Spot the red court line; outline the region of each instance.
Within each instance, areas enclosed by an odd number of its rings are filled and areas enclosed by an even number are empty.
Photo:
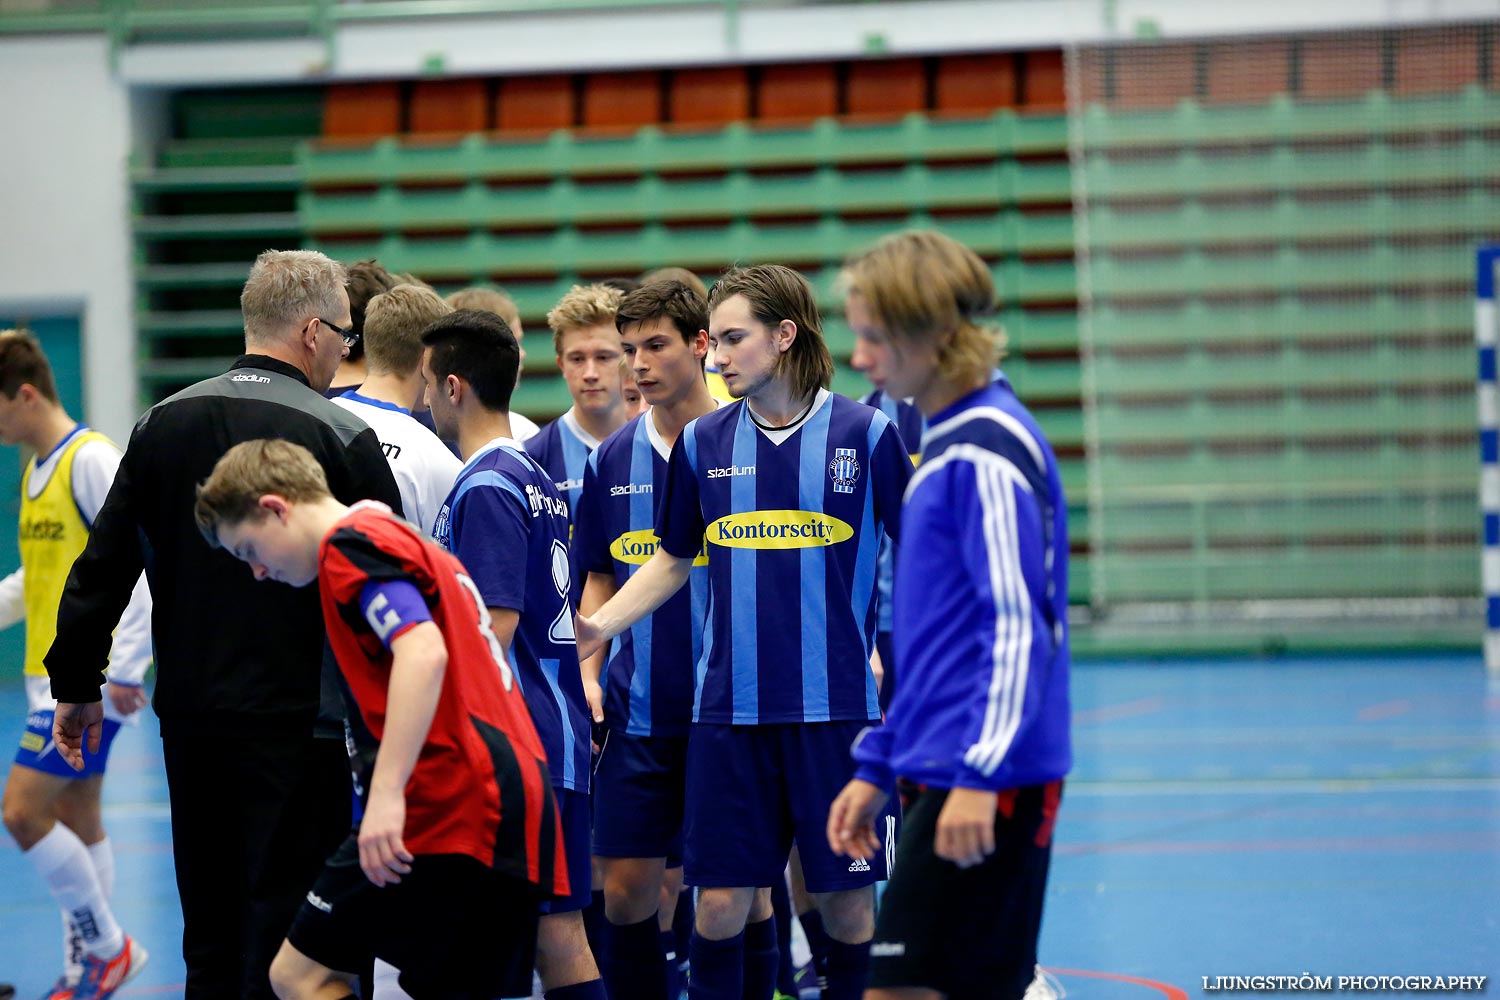
[[[1359,710],[1357,717],[1358,721],[1363,722],[1378,721],[1406,714],[1412,710],[1412,703],[1404,698],[1393,701],[1367,706]]]
[[[1187,1000],[1187,995],[1184,990],[1158,981],[1115,973],[1052,967],[1043,967],[1045,971],[1060,976],[1075,976],[1125,982],[1146,987],[1162,993],[1170,1000]]]
[[[1075,726],[1116,720],[1151,714],[1162,710],[1165,706],[1165,700],[1159,696],[1150,696],[1133,701],[1074,712],[1073,721]]]

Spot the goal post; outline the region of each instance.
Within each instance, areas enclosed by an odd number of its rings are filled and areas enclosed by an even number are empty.
[[[1486,668],[1493,675],[1500,675],[1500,393],[1497,389],[1497,348],[1500,344],[1500,320],[1496,308],[1497,271],[1500,267],[1500,243],[1480,246],[1476,253],[1475,309],[1475,335],[1477,352],[1477,402],[1480,455],[1479,497],[1483,526],[1483,547],[1481,561],[1481,580],[1486,609],[1486,628],[1483,647]]]

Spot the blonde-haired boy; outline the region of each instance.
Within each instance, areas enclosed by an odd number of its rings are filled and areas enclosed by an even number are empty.
[[[629,420],[624,399],[623,351],[614,318],[623,295],[619,290],[602,284],[575,286],[547,313],[558,364],[573,402],[569,410],[543,428],[525,444],[528,452],[548,473],[571,507],[577,500],[588,458],[597,445]]]

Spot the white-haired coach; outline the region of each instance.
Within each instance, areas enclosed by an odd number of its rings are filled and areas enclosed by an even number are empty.
[[[344,267],[315,251],[266,251],[256,260],[241,295],[247,352],[226,373],[191,386],[150,409],[136,425],[114,484],[70,576],[59,610],[58,637],[45,659],[58,705],[55,730],[60,750],[78,766],[100,716],[99,687],[114,627],[143,568],[156,604],[152,623],[158,673],[153,704],[159,716],[170,797],[177,880],[183,910],[187,1000],[272,997],[267,970],[303,895],[349,828],[351,801],[341,699],[332,679],[323,680],[325,640],[317,591],[257,585],[246,565],[204,543],[192,516],[196,488],[230,447],[244,440],[278,437],[303,445],[318,458],[339,501],[373,498],[400,510],[398,490],[374,433],[355,416],[322,397],[353,337]]]

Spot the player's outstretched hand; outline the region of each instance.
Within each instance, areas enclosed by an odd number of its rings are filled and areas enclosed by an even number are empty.
[[[401,882],[400,875],[410,874],[413,855],[404,847],[405,805],[403,792],[382,792],[372,789],[358,835],[358,844],[361,867],[369,880],[378,887]]]
[[[855,778],[848,783],[831,805],[827,828],[828,843],[835,853],[855,858],[868,859],[875,856],[882,847],[874,828],[875,818],[885,804],[888,794],[874,784]]]
[[[952,862],[962,869],[977,865],[995,851],[994,829],[997,806],[996,794],[992,791],[956,787],[951,790],[937,821],[935,833],[935,853],[939,857]]]
[[[590,619],[580,614],[575,617],[575,636],[578,659],[583,660],[591,656],[601,648],[605,641],[602,629]]]
[[[98,754],[102,737],[103,705],[101,701],[80,704],[58,703],[54,715],[53,739],[62,757],[77,771],[82,771],[85,765],[84,756],[85,740],[89,754]]]
[[[106,692],[112,704],[118,713],[123,716],[128,716],[145,707],[149,700],[143,686],[130,684],[120,684],[112,681],[107,684]]]

